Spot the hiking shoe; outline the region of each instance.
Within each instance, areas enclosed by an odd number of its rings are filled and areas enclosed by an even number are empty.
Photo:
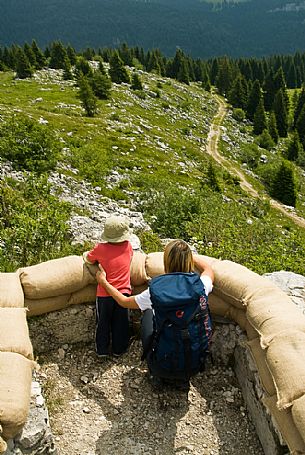
[[[163,388],[164,384],[162,379],[158,377],[151,375],[150,376],[149,374],[148,379],[151,385],[154,390],[161,390]]]
[[[101,361],[105,361],[109,359],[110,359],[110,358],[109,354],[96,354],[97,358]]]

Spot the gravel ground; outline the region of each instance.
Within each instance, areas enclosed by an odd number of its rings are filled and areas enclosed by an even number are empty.
[[[66,346],[39,359],[41,367],[38,377],[43,387],[50,415],[50,421],[59,455],[158,455],[187,454],[202,455],[231,454],[264,455],[253,426],[248,418],[240,391],[233,372],[230,368],[210,365],[207,370],[191,380],[189,393],[165,388],[161,391],[153,389],[148,379],[146,365],[140,361],[140,341],[133,340],[129,352],[118,359],[112,358],[102,362],[96,358],[93,344],[88,346]]]

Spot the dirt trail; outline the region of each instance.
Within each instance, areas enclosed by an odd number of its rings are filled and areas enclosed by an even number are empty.
[[[219,96],[215,95],[216,100],[219,105],[218,111],[214,118],[210,128],[209,134],[208,134],[206,147],[203,151],[209,154],[216,161],[223,166],[230,172],[240,179],[240,187],[252,196],[258,198],[266,198],[266,196],[260,195],[248,181],[242,171],[239,170],[234,164],[219,153],[218,148],[218,143],[221,133],[221,125],[227,113],[227,108],[225,103]],[[305,219],[292,212],[279,202],[269,198],[270,205],[280,211],[286,216],[290,218],[298,225],[305,228]]]

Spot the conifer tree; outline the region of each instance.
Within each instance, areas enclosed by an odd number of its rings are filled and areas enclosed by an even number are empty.
[[[35,56],[36,64],[36,68],[38,69],[42,69],[45,65],[46,67],[46,59],[44,54],[40,48],[38,46],[35,40],[33,40],[31,44],[31,47],[33,52]]]
[[[280,166],[276,172],[273,179],[271,191],[273,197],[277,199],[284,204],[295,207],[297,198],[297,193],[296,186],[297,188],[295,173],[292,165],[288,160],[283,160]]]
[[[275,144],[277,144],[279,137],[278,131],[277,128],[276,119],[275,115],[273,111],[271,111],[269,118],[268,126],[268,130]]]
[[[50,68],[59,69],[63,69],[65,65],[65,59],[68,58],[66,50],[63,45],[60,41],[56,41],[51,44],[50,55],[50,59],[49,66]]]
[[[246,109],[248,101],[247,84],[245,78],[240,74],[239,74],[232,84],[232,88],[230,90],[228,94],[228,98],[229,102],[234,106],[232,107],[239,107],[244,110]]]
[[[273,108],[274,113],[276,118],[276,122],[278,131],[280,137],[285,137],[287,136],[288,128],[288,110],[287,105],[285,101],[284,94],[282,89],[280,89],[276,94],[274,99]]]
[[[109,74],[112,81],[113,82],[118,84],[125,83],[130,83],[130,78],[127,69],[126,69],[122,60],[117,52],[114,52],[113,56],[110,59],[110,65]]]
[[[74,48],[69,44],[66,49],[67,54],[70,61],[71,65],[75,65],[77,58],[77,56]]]
[[[268,150],[272,149],[275,145],[275,144],[268,130],[266,129],[264,129],[260,136],[258,138],[258,142],[259,146],[267,150]]]
[[[74,71],[77,79],[83,76],[86,76],[88,79],[92,77],[93,75],[93,71],[88,61],[82,56],[81,56],[79,57],[78,57],[76,62]]]
[[[143,86],[141,80],[139,76],[135,71],[132,75],[132,79],[131,88],[133,90],[143,90]]]
[[[35,67],[36,69],[37,65],[36,57],[33,51],[31,46],[27,43],[25,43],[23,47],[24,52],[28,59],[30,64],[34,69]]]
[[[304,149],[305,147],[305,103],[298,117],[296,124],[296,129],[299,135],[300,141],[302,142]]]
[[[229,59],[227,57],[223,57],[225,58],[222,58],[219,64],[218,71],[216,79],[215,84],[221,94],[226,95],[228,92],[233,80],[233,70],[230,63]]]
[[[16,66],[16,77],[20,79],[23,79],[32,77],[33,73],[33,68],[32,68],[28,59],[25,53],[22,49],[19,49],[19,51],[17,54],[16,59],[17,57]]]
[[[73,79],[73,75],[71,69],[71,65],[70,61],[68,57],[66,57],[64,61],[63,74],[63,79],[66,80],[71,80]]]
[[[296,128],[297,121],[300,114],[305,104],[305,86],[302,86],[302,88],[297,100],[296,106],[294,112],[294,125]]]
[[[262,93],[260,84],[258,80],[256,80],[253,84],[249,94],[248,101],[246,109],[247,117],[251,120],[253,121],[256,110],[261,98],[262,98]]]
[[[287,152],[287,160],[296,162],[298,159],[299,155],[301,155],[303,147],[300,141],[299,136],[297,131],[295,131],[288,145]]]
[[[83,107],[88,117],[94,117],[97,111],[97,99],[90,84],[88,80],[85,76],[81,76],[79,80],[79,97],[81,101]]]
[[[109,99],[112,84],[110,79],[107,75],[106,73],[102,73],[101,71],[95,71],[89,81],[91,84],[94,94],[100,99]]]
[[[253,124],[253,133],[256,135],[260,135],[266,128],[267,130],[267,122],[266,117],[263,100],[262,97],[261,97],[258,105],[254,115]]]
[[[271,69],[267,75],[264,82],[263,86],[264,98],[264,103],[265,109],[266,111],[270,111],[274,102],[275,92],[276,94],[276,89],[274,81],[274,73],[272,69]]]

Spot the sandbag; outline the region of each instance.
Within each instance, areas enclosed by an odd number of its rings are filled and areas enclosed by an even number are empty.
[[[259,338],[257,338],[252,340],[247,343],[259,373],[260,380],[264,389],[268,394],[269,396],[273,396],[276,392],[275,386],[270,372],[267,365],[266,358],[266,352],[261,348]]]
[[[22,308],[0,308],[0,352],[15,352],[33,360],[33,351],[31,342],[29,336],[29,332],[26,317],[26,309]]]
[[[147,275],[148,277],[152,278],[159,275],[164,274],[164,273],[163,252],[156,252],[152,253],[149,253],[146,258],[145,266]]]
[[[292,405],[293,401],[301,397],[305,394],[305,333],[292,328],[280,333],[273,338],[269,346],[266,350],[266,357],[267,363],[275,384],[277,393],[278,400],[277,405],[279,409],[287,408]]]
[[[148,288],[148,284],[143,284],[140,286],[133,286],[132,289],[132,295],[137,295],[141,293],[147,289]]]
[[[96,299],[96,285],[90,284],[82,289],[71,294],[68,300],[68,305],[73,305],[87,303],[95,303]]]
[[[305,445],[304,441],[294,423],[291,412],[291,409],[287,409],[279,410],[277,406],[277,398],[275,394],[274,396],[270,397],[265,397],[262,402],[266,405],[269,410],[279,429],[279,430],[288,446],[291,454],[300,455],[305,453]]]
[[[149,278],[146,272],[146,263],[147,255],[138,251],[134,251],[131,263],[130,271],[131,277],[131,284],[134,288],[134,286],[140,286],[148,283]]]
[[[63,309],[67,308],[71,294],[63,295],[38,299],[32,300],[34,299],[25,299],[25,306],[28,309],[27,316],[28,317],[36,316]]]
[[[305,445],[305,395],[302,396],[302,397],[294,401],[291,410],[293,419],[295,424],[303,439]]]
[[[79,290],[90,284],[96,283],[95,279],[90,273],[81,256],[70,256],[52,260],[28,267],[20,269],[20,278],[24,293],[26,298],[33,299],[38,299],[68,294]]]
[[[17,353],[5,352],[0,352],[0,423],[2,426],[2,436],[5,440],[13,438],[21,431],[26,422],[29,410],[31,392],[32,374],[32,369],[36,366],[34,362]]]
[[[288,296],[275,292],[271,294],[267,294],[256,299],[247,306],[247,318],[251,324],[259,333],[261,337],[261,345],[264,349],[269,345],[274,336],[290,327],[294,327],[296,330],[305,331],[305,318],[301,316],[299,311],[293,304]]]
[[[272,288],[276,287],[272,285],[269,280],[265,279],[243,266],[230,261],[225,260],[223,261],[217,261],[212,263],[212,266],[215,276],[213,291],[215,294],[227,302],[238,308],[243,309],[255,294],[261,287],[268,287]]]
[[[19,277],[19,272],[12,273],[0,273],[0,307],[9,307],[22,308],[24,305],[24,296],[23,291]]]
[[[225,317],[225,316],[230,309],[231,305],[218,296],[212,292],[212,293],[209,294],[208,299],[209,306],[211,313],[216,315]]]

